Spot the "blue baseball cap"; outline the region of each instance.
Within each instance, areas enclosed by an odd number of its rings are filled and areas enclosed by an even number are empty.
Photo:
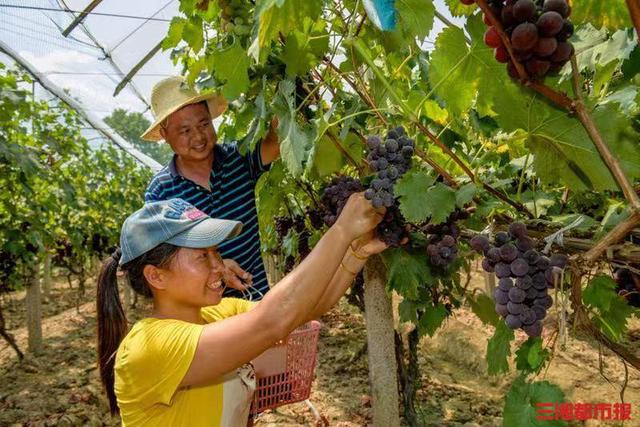
[[[182,199],[171,199],[161,201],[149,202],[126,219],[121,229],[120,243],[122,254],[120,261],[120,266],[142,255],[162,243],[168,243],[179,247],[196,248],[208,248],[216,245],[239,234],[242,228],[242,223],[237,221],[212,218]]]

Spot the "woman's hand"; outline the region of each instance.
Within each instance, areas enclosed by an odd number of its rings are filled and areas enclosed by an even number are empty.
[[[360,237],[352,242],[351,247],[356,257],[362,259],[380,253],[389,247],[389,246],[375,235],[375,230],[371,230],[371,231]]]
[[[365,199],[363,192],[352,194],[349,198],[337,220],[335,226],[344,232],[351,241],[374,229],[380,223],[384,216],[386,208],[374,209],[370,202]]]
[[[242,291],[245,290],[252,285],[252,275],[241,268],[238,263],[231,259],[223,259],[223,261],[225,268],[223,272],[223,280],[226,285],[231,288]]]

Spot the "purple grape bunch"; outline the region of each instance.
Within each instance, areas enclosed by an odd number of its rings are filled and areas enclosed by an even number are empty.
[[[340,176],[333,179],[329,185],[325,188],[321,201],[325,211],[323,218],[326,225],[330,226],[334,224],[351,194],[364,191],[364,187],[359,180],[345,176]],[[405,220],[401,213],[397,204],[394,198],[394,203],[386,209],[385,215],[383,219],[376,229],[376,233],[378,237],[390,246],[394,247],[399,246],[404,239],[408,236]]]
[[[367,139],[367,146],[369,151],[367,159],[372,170],[376,172],[376,176],[371,182],[370,186],[365,192],[365,197],[370,200],[375,208],[384,207],[392,207],[395,203],[395,199],[393,187],[395,183],[404,173],[410,169],[415,146],[414,141],[407,136],[403,127],[399,126],[388,131],[384,142],[379,136],[369,136]]]
[[[426,251],[431,265],[440,268],[445,269],[457,259],[458,253],[458,245],[459,229],[454,222],[468,218],[468,212],[464,210],[456,210],[442,224],[429,224],[423,229],[429,236]]]
[[[494,291],[495,309],[498,314],[505,319],[507,326],[512,329],[521,329],[530,337],[540,336],[542,331],[542,322],[553,301],[547,290],[554,287],[555,281],[566,266],[568,259],[565,254],[554,254],[548,257],[535,249],[535,241],[528,236],[525,224],[517,221],[509,225],[508,232],[499,232],[495,235],[493,245],[486,236],[478,235],[471,240],[471,248],[484,255],[482,266],[485,271],[494,273],[498,279],[498,285]]]
[[[350,196],[354,193],[364,191],[364,187],[360,181],[354,178],[347,176],[336,176],[325,189],[321,198],[321,202],[324,207],[325,213],[323,216],[324,223],[328,226],[332,226],[336,220]]]

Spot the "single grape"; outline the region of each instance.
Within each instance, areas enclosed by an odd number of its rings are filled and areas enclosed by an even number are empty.
[[[563,28],[562,29],[556,36],[556,37],[559,42],[563,42],[568,40],[574,33],[574,26],[572,22],[568,20],[565,20],[563,24]]]
[[[498,278],[508,277],[512,274],[511,273],[510,265],[505,263],[500,262],[496,264],[495,263],[494,270],[495,273]]]
[[[525,276],[519,277],[517,278],[515,283],[517,287],[526,291],[528,289],[532,287],[533,283],[531,276],[527,275],[523,275]]]
[[[382,185],[383,181],[380,179],[377,178],[373,179],[371,183],[371,187],[376,191],[380,191],[382,189]]]
[[[539,59],[534,57],[526,62],[525,67],[530,76],[538,78],[544,77],[548,72],[550,68],[551,62],[544,60]]]
[[[394,205],[395,201],[395,200],[392,194],[390,193],[386,193],[383,199],[383,202],[384,206],[388,208]]]
[[[536,298],[534,302],[534,305],[538,305],[544,307],[545,309],[549,309],[553,304],[553,299],[548,294],[546,297],[540,298]]]
[[[565,18],[568,16],[569,11],[569,7],[566,0],[545,0],[543,8],[543,12],[553,11],[558,13]]]
[[[510,277],[505,277],[498,280],[498,286],[501,290],[505,291],[509,291],[513,286],[513,281]]]
[[[377,195],[375,196],[374,196],[371,202],[372,202],[372,206],[376,209],[378,209],[382,207],[383,205],[383,200]]]
[[[545,37],[550,37],[554,36],[560,32],[563,27],[564,20],[562,16],[558,13],[554,11],[550,11],[542,14],[538,19],[536,25],[541,35]]]
[[[496,247],[491,247],[487,252],[486,257],[489,258],[492,262],[496,263],[501,261],[502,260],[501,253],[501,249]]]
[[[507,243],[502,246],[499,249],[501,259],[505,262],[510,262],[514,260],[515,260],[518,255],[518,251],[516,247],[512,244],[511,243]]]
[[[556,50],[549,58],[551,61],[561,63],[569,60],[574,51],[573,45],[569,42],[559,42]]]
[[[517,238],[516,244],[517,248],[523,252],[525,252],[531,249],[535,249],[535,243],[532,239],[527,236],[525,236],[518,239]]]
[[[540,57],[547,57],[553,54],[556,50],[558,46],[558,43],[555,37],[542,37],[544,38],[539,38],[538,42],[534,48],[533,52]]]
[[[510,301],[507,303],[507,307],[510,314],[519,315],[523,310],[525,306],[523,304]]]
[[[523,259],[521,258],[516,258],[510,265],[510,270],[513,275],[518,276],[523,276],[527,274],[529,270],[529,266],[527,262]]]
[[[538,40],[538,30],[534,24],[530,23],[522,23],[517,26],[513,31],[511,35],[511,41],[514,48],[519,51],[527,51],[534,48]]]
[[[394,153],[399,149],[397,140],[393,139],[387,139],[385,142],[385,146],[387,150],[388,153]]]
[[[514,63],[510,61],[507,65],[507,71],[509,76],[513,79],[519,79],[520,77],[516,67]]]
[[[441,242],[444,246],[451,247],[453,247],[454,246],[456,242],[452,235],[446,235],[442,238]]]
[[[533,286],[531,287],[525,291],[526,293],[526,299],[533,300],[538,297],[538,290]]]
[[[367,144],[368,148],[372,151],[377,149],[380,146],[381,142],[380,138],[377,136],[369,136],[367,139]]]
[[[509,242],[510,238],[508,234],[505,232],[500,232],[496,233],[495,238],[496,246],[501,246],[506,243]]]
[[[371,188],[365,190],[364,195],[367,200],[372,200],[375,195],[375,190]]]
[[[501,304],[497,304],[496,302],[495,306],[495,310],[500,316],[504,318],[505,317],[509,314],[507,307],[507,305]]]
[[[531,265],[536,265],[540,257],[539,253],[534,249],[530,249],[523,254],[523,258]]]
[[[494,298],[497,303],[503,304],[507,304],[509,301],[509,293],[501,290],[497,287],[494,291]]]
[[[394,180],[398,178],[399,174],[398,169],[394,166],[390,166],[387,170],[387,175],[390,180]]]
[[[401,150],[401,153],[404,158],[411,158],[413,155],[414,151],[413,147],[407,146],[403,146]]]
[[[483,252],[485,248],[489,247],[490,244],[488,239],[484,236],[480,235],[476,235],[471,239],[470,244],[473,249],[478,252],[481,253]]]
[[[527,230],[526,226],[524,223],[520,222],[514,222],[509,225],[508,229],[508,233],[514,238],[518,238],[526,236]]]
[[[508,28],[516,24],[517,22],[514,16],[513,11],[513,5],[508,5],[502,9],[501,14],[501,20],[504,27],[504,28]]]
[[[518,316],[510,314],[505,319],[507,326],[511,329],[517,329],[523,326],[519,316]]]
[[[484,41],[487,46],[494,48],[503,47],[501,39],[497,30],[495,27],[491,26],[487,30],[484,35]]]
[[[525,326],[522,328],[527,335],[531,337],[537,337],[541,335],[542,331],[542,324],[540,321],[536,321],[531,325]]]
[[[532,0],[518,0],[513,7],[513,15],[516,21],[520,23],[527,21],[531,21],[535,17],[536,11],[536,6]]]
[[[378,170],[383,170],[387,168],[388,164],[388,162],[386,158],[383,157],[378,160],[378,162],[377,160]]]
[[[550,265],[554,267],[558,267],[562,269],[565,268],[568,260],[567,256],[563,254],[553,254],[550,258]]]
[[[520,315],[520,319],[524,326],[525,325],[531,325],[537,320],[537,316],[536,314],[531,308],[525,307]]]
[[[494,52],[494,56],[497,62],[502,63],[508,63],[510,59],[509,54],[506,48],[505,48],[501,46],[497,48],[496,48]]]
[[[541,270],[544,270],[548,268],[550,264],[550,259],[547,257],[543,255],[542,256],[541,255],[536,263],[537,268]]]
[[[539,321],[543,320],[546,316],[546,310],[544,307],[537,305],[532,305],[531,310],[535,313],[536,317],[536,320],[540,320]]]
[[[510,301],[517,303],[520,303],[524,301],[526,297],[526,292],[516,287],[514,287],[510,289],[508,294],[509,296]]]
[[[484,271],[489,272],[494,272],[494,265],[486,258],[482,260],[482,264],[481,264]]]

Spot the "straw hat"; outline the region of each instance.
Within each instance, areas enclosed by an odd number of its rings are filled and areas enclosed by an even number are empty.
[[[158,141],[163,139],[160,133],[160,125],[168,116],[185,106],[201,102],[206,101],[212,118],[217,117],[225,111],[227,107],[227,102],[221,95],[213,93],[203,95],[189,87],[183,76],[173,76],[162,80],[153,87],[151,97],[151,108],[155,121],[141,136],[144,140],[151,141]]]

